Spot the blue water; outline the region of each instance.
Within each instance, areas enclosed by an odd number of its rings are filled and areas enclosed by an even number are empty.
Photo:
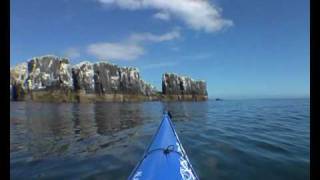
[[[238,179],[259,179],[263,180],[292,179],[309,179],[310,161],[310,117],[309,113],[310,107],[309,99],[267,99],[263,100],[235,100],[196,102],[172,102],[168,103],[156,102],[128,103],[63,104],[49,103],[19,102],[10,102],[10,173],[12,179],[32,179],[36,178],[51,179],[126,179],[136,164],[141,158],[145,149],[148,145],[162,118],[162,113],[165,108],[169,109],[172,113],[177,132],[195,170],[201,179],[221,179],[225,180]]]

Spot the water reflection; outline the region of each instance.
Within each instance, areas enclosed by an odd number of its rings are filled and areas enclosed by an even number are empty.
[[[24,119],[19,122],[25,126],[12,126],[10,130],[17,132],[24,132],[21,130],[16,130],[12,128],[22,128],[26,131],[23,138],[18,138],[17,134],[13,133],[12,138],[19,141],[11,145],[11,149],[16,149],[23,146],[29,152],[31,152],[33,160],[43,158],[48,156],[72,155],[96,151],[102,148],[106,148],[111,145],[124,139],[132,133],[129,132],[123,135],[116,134],[124,130],[129,129],[134,127],[142,122],[143,110],[146,107],[139,103],[104,103],[88,104],[66,103],[62,104],[48,103],[26,103],[24,106]],[[16,122],[15,118],[12,118],[12,123]]]
[[[134,105],[130,104],[118,103],[96,103],[98,104],[94,104],[95,120],[96,120],[97,128],[97,133],[101,135],[110,135],[115,132],[133,127],[138,124],[142,121],[141,115],[142,107],[140,103],[138,103]]]
[[[207,102],[202,102],[197,104],[197,106],[193,105],[196,103],[192,102],[164,102],[163,104],[163,108],[164,110],[168,110],[171,112],[174,121],[189,121],[193,120],[190,118],[202,118],[203,120],[207,119],[208,111],[209,107]]]
[[[36,179],[40,178],[47,179],[101,179],[125,179],[140,159],[161,121],[162,111],[166,108],[172,112],[175,128],[191,162],[201,179],[258,179],[268,174],[264,179],[309,179],[309,106],[306,106],[304,101],[263,101],[259,103],[252,101],[210,101],[204,102],[176,102],[112,103],[80,104],[65,104],[10,102],[10,174],[13,179]],[[241,172],[241,174],[236,174],[232,172]]]
[[[77,138],[82,139],[88,138],[96,135],[97,129],[95,119],[95,114],[94,110],[95,106],[94,104],[82,104],[76,103],[72,105],[72,111],[73,115],[74,127],[73,125],[74,132]]]
[[[26,134],[25,118],[26,116],[25,106],[25,102],[19,102],[18,104],[14,104],[10,103],[10,152],[13,152],[18,151],[24,148],[23,144],[22,144],[18,142],[23,142],[27,141]]]
[[[73,122],[71,121],[72,113],[70,104],[62,104],[58,106],[55,104],[47,104],[34,103],[30,104],[26,104],[26,122],[27,134],[28,140],[26,145],[30,153],[32,153],[34,158],[39,158],[43,157],[47,155],[57,155],[64,152],[72,141],[73,133]]]
[[[10,130],[24,134],[18,136],[18,133],[13,133],[12,137],[16,142],[11,144],[11,149],[15,149],[25,147],[24,149],[32,154],[33,159],[40,159],[49,156],[54,156],[83,154],[90,154],[90,152],[95,152],[125,141],[136,133],[137,130],[131,130],[138,125],[151,123],[153,127],[157,126],[161,119],[161,107],[165,108],[170,110],[173,116],[173,121],[187,121],[196,120],[194,126],[199,125],[199,119],[206,119],[207,103],[201,103],[196,106],[192,103],[186,102],[169,102],[164,104],[154,103],[99,103],[89,104],[67,103],[60,104],[52,103],[24,103],[22,108],[24,111],[23,115],[16,114],[12,115],[22,118],[19,122],[21,126],[12,126]],[[12,118],[13,123],[18,121]],[[21,128],[17,130],[12,128]]]

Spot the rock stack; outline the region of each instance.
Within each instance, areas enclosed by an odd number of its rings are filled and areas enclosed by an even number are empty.
[[[207,98],[206,82],[201,80],[193,80],[192,78],[184,76],[180,76],[176,74],[172,73],[164,73],[162,77],[162,90],[163,98],[167,100],[196,100],[194,101],[203,100],[207,100],[208,96]]]
[[[10,96],[12,100],[52,101],[65,102],[73,102],[120,101],[131,101],[160,100],[161,98],[164,100],[207,100],[206,82],[202,81],[196,81],[188,77],[181,76],[171,73],[164,73],[162,80],[162,94],[155,89],[152,85],[142,80],[138,69],[133,67],[120,67],[105,61],[94,63],[85,61],[75,65],[71,65],[68,59],[50,55],[30,59],[27,63],[22,63],[10,69]]]
[[[74,66],[70,65],[68,59],[49,55],[49,56],[36,57],[30,60],[26,63],[19,64],[14,68],[10,69],[10,93],[13,100],[24,100],[29,99],[37,101],[63,101],[67,102],[72,101],[125,101],[148,100],[153,100],[156,96],[156,89],[151,85],[140,79],[140,75],[138,69],[130,67],[119,67],[116,65],[106,62],[91,63],[89,62],[82,62]]]

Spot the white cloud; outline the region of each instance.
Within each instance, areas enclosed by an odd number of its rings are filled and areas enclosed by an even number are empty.
[[[149,33],[138,33],[132,34],[129,38],[130,41],[135,42],[158,42],[167,41],[179,38],[180,37],[180,33],[177,29],[170,32],[166,33],[162,35],[156,35]]]
[[[153,15],[153,17],[157,19],[160,19],[166,21],[170,20],[170,14],[167,12],[159,12]]]
[[[146,9],[153,9],[158,10],[160,14],[164,12],[173,17],[177,18],[181,20],[186,24],[193,29],[198,30],[202,30],[206,32],[214,32],[233,25],[233,21],[225,19],[221,17],[221,9],[217,7],[213,4],[205,0],[97,0],[102,4],[111,6],[113,5],[123,9],[133,10]],[[162,15],[156,15],[159,16],[164,16]]]
[[[143,45],[144,42],[153,42],[153,43],[173,40],[179,38],[180,34],[178,30],[174,30],[172,31],[161,35],[157,35],[150,33],[137,33],[130,35],[128,39],[122,42],[104,42],[91,44],[87,47],[87,51],[88,53],[97,57],[101,59],[120,60],[133,60],[139,57],[145,53],[145,51]]]
[[[79,53],[78,49],[74,48],[70,48],[66,50],[64,54],[66,57],[71,58],[76,58],[80,57],[80,51]]]
[[[144,54],[144,48],[136,44],[115,43],[96,43],[88,46],[88,50],[87,48],[88,53],[92,54],[101,59],[121,60],[132,60]]]

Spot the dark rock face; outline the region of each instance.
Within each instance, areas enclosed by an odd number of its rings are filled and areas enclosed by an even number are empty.
[[[134,68],[121,68],[115,65],[104,62],[102,62],[94,64],[94,76],[96,84],[96,85],[95,89],[97,93],[108,93],[112,94],[112,93],[135,94],[144,94],[143,90],[141,89],[142,85],[140,80],[140,76],[138,70]]]
[[[82,95],[97,96],[117,94],[148,96],[154,96],[156,93],[156,89],[141,79],[138,69],[129,67],[119,67],[116,65],[111,64],[107,62],[100,62],[96,63],[84,62],[73,66],[69,64],[69,59],[61,58],[54,56],[43,56],[34,58],[25,63],[19,65],[14,68],[10,69],[10,92],[13,100],[22,99],[26,95],[31,95],[40,91],[49,92],[64,90],[63,94],[70,91],[76,94],[82,91]],[[117,99],[124,99],[121,96]],[[42,94],[43,98],[47,94]],[[57,98],[59,97],[53,96],[51,98]],[[129,99],[133,97],[130,95]]]
[[[72,88],[73,83],[72,82],[72,77],[70,71],[70,65],[68,59],[56,57],[57,56],[42,56],[44,57],[39,57],[31,59],[28,63],[28,77],[26,81],[27,85],[26,85],[29,90],[52,89],[60,89],[61,87]]]
[[[131,67],[122,67],[106,62],[100,62],[94,63],[88,62],[84,62],[74,65],[70,65],[68,59],[49,55],[47,56],[37,57],[30,60],[26,63],[22,63],[10,69],[10,96],[12,100],[24,100],[29,99],[37,101],[54,101],[58,100],[63,102],[74,101],[128,101],[151,100],[159,100],[160,95],[154,87],[140,78],[139,69]],[[188,77],[180,76],[170,73],[164,73],[162,80],[162,98],[170,100],[207,100],[206,81],[196,81]]]
[[[20,63],[22,64],[18,64],[15,68],[11,68],[10,71],[10,99],[15,100],[20,100],[22,99],[19,97],[23,97],[26,91],[25,84],[26,80],[28,77],[27,63]]]
[[[155,94],[155,89],[151,85],[140,79],[139,71],[135,68],[129,67],[119,67],[116,65],[111,64],[107,62],[100,62],[92,64],[93,63],[85,62],[72,67],[72,71],[73,81],[75,90],[85,90],[86,93],[96,93],[97,95],[108,94],[122,94],[145,95],[147,96]]]
[[[71,73],[72,73],[73,84],[74,90],[83,90],[87,93],[94,93],[95,91],[95,86],[94,75],[93,64],[89,62],[83,62],[81,63],[76,65],[72,67]]]
[[[157,93],[157,91],[155,87],[150,84],[145,82],[144,80],[140,80],[141,87],[143,94],[143,95],[148,96],[155,96]]]
[[[191,79],[190,77],[180,76],[176,74],[172,73],[164,73],[162,79],[162,94],[166,96],[170,96],[172,97],[177,96],[177,99],[185,100],[190,99],[207,99],[207,95],[206,82],[204,81],[200,81]]]

